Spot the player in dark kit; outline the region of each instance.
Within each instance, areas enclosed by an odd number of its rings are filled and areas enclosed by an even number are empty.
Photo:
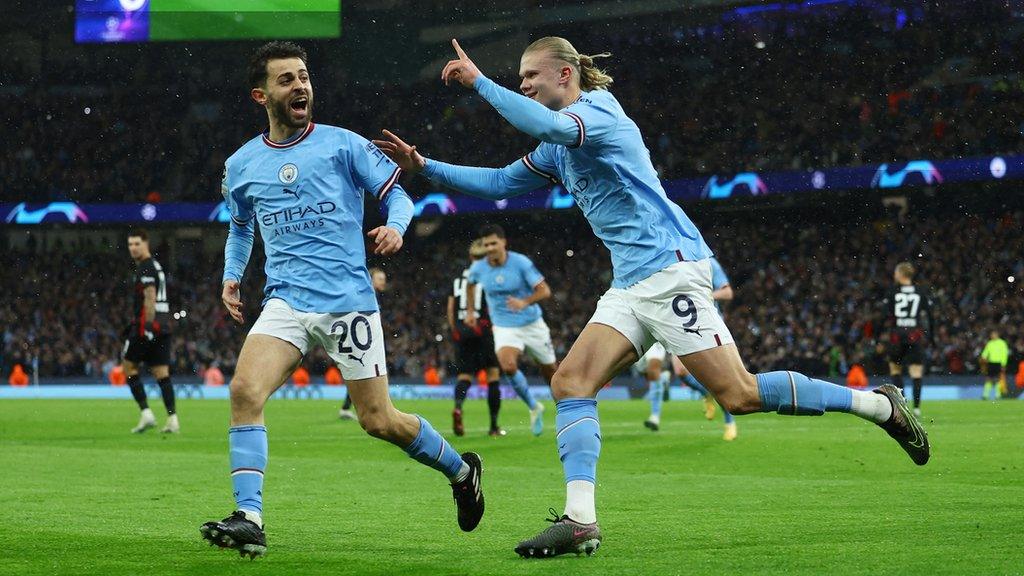
[[[167,296],[167,279],[161,265],[151,256],[147,233],[141,229],[132,229],[128,235],[128,250],[136,265],[132,281],[133,299],[133,319],[125,331],[125,340],[123,354],[123,367],[131,392],[141,411],[139,423],[131,432],[141,433],[156,426],[156,419],[149,407],[144,386],[139,373],[139,363],[145,363],[158,382],[168,416],[163,433],[178,433],[180,429],[175,403],[175,395],[169,372],[170,357],[169,306]]]
[[[455,390],[455,407],[453,411],[453,431],[458,437],[465,434],[462,416],[462,408],[475,374],[480,370],[485,370],[488,383],[488,404],[490,415],[490,436],[505,436],[505,431],[500,428],[497,421],[501,403],[498,360],[494,350],[494,341],[486,303],[483,298],[483,290],[476,290],[473,302],[469,302],[467,291],[469,268],[453,281],[453,294],[448,298],[447,317],[456,352],[456,364],[457,382]],[[486,256],[487,252],[482,240],[477,239],[470,246],[469,251],[471,262],[475,262]],[[464,323],[469,305],[473,308],[478,319],[476,325],[472,327]]]
[[[891,323],[889,363],[893,383],[898,389],[903,390],[903,365],[908,365],[908,372],[912,380],[914,415],[920,416],[920,402],[925,352],[925,335],[932,333],[934,325],[931,312],[931,300],[928,292],[921,287],[913,285],[914,267],[908,261],[897,264],[894,273],[894,279],[897,284],[896,291],[885,299],[885,303]]]

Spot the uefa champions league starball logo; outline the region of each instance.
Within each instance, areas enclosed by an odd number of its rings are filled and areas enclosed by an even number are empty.
[[[279,180],[284,184],[291,184],[297,179],[298,173],[297,165],[290,163],[281,166],[278,174]]]

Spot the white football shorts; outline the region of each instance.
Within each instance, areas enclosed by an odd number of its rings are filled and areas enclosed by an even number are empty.
[[[293,344],[304,356],[311,345],[319,343],[338,366],[345,381],[357,380],[386,375],[385,345],[379,310],[368,313],[354,312],[334,314],[296,311],[282,299],[272,298],[265,304],[261,314],[248,333],[269,335]]]
[[[542,365],[555,364],[556,358],[549,328],[541,317],[532,323],[518,327],[501,327],[496,325],[492,326],[495,350],[496,352],[504,347],[515,348],[521,352],[525,351],[529,355],[538,363]]]
[[[661,343],[670,355],[680,356],[732,343],[733,338],[715,305],[712,296],[712,279],[710,259],[693,262],[678,262],[625,289],[611,288],[599,299],[596,311],[589,322],[608,325],[629,339],[640,356],[644,356],[655,343]]]

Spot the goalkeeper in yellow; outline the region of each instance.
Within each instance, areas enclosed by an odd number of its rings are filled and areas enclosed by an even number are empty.
[[[986,378],[983,391],[983,400],[988,399],[990,388],[992,392],[991,400],[996,400],[1006,393],[1006,368],[1009,356],[1009,347],[1006,341],[1000,338],[998,331],[994,330],[990,333],[990,339],[986,344],[981,354],[980,359],[982,372],[986,374]]]

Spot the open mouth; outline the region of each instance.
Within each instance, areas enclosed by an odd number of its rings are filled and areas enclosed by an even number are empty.
[[[289,105],[292,111],[297,112],[304,113],[308,110],[309,100],[307,96],[301,96],[291,101]]]

